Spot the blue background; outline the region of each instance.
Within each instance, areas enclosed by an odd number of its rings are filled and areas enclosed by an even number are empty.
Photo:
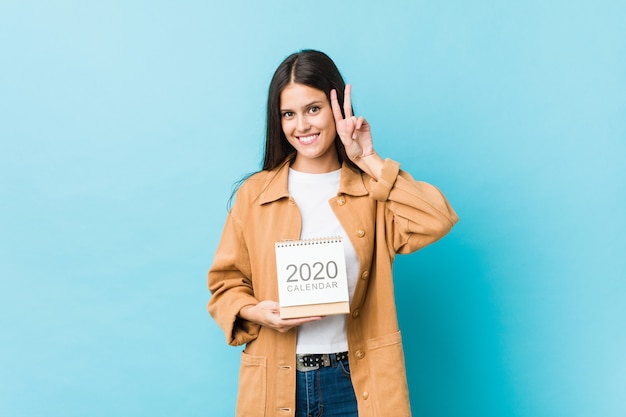
[[[400,257],[396,264],[397,302],[403,331],[413,411],[418,416],[626,417],[626,255],[626,168],[626,3],[622,1],[350,1],[322,0],[315,2],[1,1],[0,12],[0,416],[233,416],[240,348],[230,348],[206,311],[206,276],[226,215],[226,204],[235,180],[260,167],[266,94],[272,72],[287,54],[303,48],[317,48],[333,57],[347,81],[353,84],[355,110],[370,120],[378,153],[398,160],[413,176],[441,187],[462,219],[447,238],[413,255]]]

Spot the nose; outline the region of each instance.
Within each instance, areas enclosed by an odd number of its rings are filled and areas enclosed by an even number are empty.
[[[306,116],[299,116],[297,119],[297,128],[299,132],[305,132],[309,129],[310,125]]]

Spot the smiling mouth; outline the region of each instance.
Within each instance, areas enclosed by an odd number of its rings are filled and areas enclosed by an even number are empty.
[[[321,134],[317,133],[315,134],[313,134],[305,136],[296,136],[296,137],[300,143],[305,144],[303,145],[309,144],[316,140],[319,136]]]

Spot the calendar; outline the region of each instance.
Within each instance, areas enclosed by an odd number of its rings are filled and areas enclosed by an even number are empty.
[[[281,318],[290,318],[339,314],[347,314],[349,310],[349,298],[343,241],[341,237],[281,241],[275,243],[280,312]]]

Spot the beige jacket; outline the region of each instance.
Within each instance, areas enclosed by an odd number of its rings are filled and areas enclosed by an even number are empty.
[[[396,254],[413,252],[443,237],[458,219],[445,197],[434,186],[413,180],[409,174],[399,170],[399,164],[387,159],[378,182],[343,165],[338,195],[328,202],[353,243],[360,262],[360,273],[347,322],[347,332],[351,377],[357,398],[360,417],[405,417],[411,414],[401,338],[397,322],[392,275],[392,263]],[[252,176],[238,190],[235,202],[227,218],[223,234],[208,275],[208,283],[212,296],[208,305],[209,312],[223,330],[230,345],[246,345],[241,359],[236,417],[290,417],[295,413],[295,366],[296,328],[284,334],[243,320],[237,316],[242,307],[255,304],[262,300],[278,300],[274,242],[300,238],[301,218],[298,208],[288,192],[288,163],[272,171],[263,171]]]

